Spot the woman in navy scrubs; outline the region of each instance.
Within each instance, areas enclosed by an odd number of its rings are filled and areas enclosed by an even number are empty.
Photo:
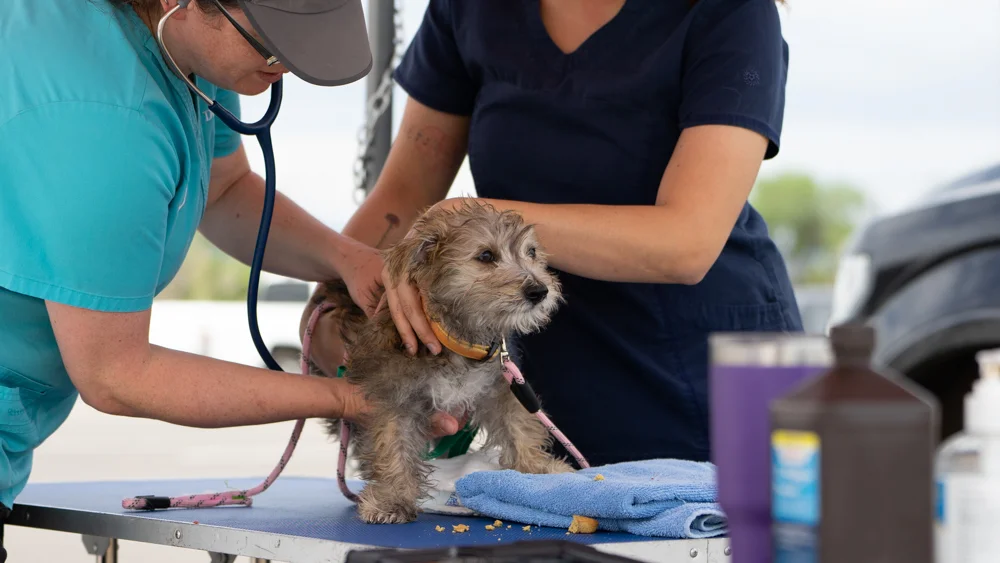
[[[515,358],[555,422],[594,465],[649,458],[710,459],[707,336],[715,331],[800,331],[802,324],[787,271],[760,215],[746,202],[762,162],[777,155],[782,124],[788,53],[773,0],[573,0],[430,0],[426,15],[394,78],[409,95],[400,129],[377,185],[344,232],[367,244],[384,247],[400,240],[420,211],[431,205],[455,205],[459,200],[443,200],[466,154],[479,198],[501,209],[515,209],[534,225],[563,285],[567,301],[546,330],[517,340]],[[409,312],[395,319],[409,348],[422,341],[433,353],[441,350],[422,314],[415,289],[386,278],[389,299]],[[315,361],[334,370],[339,354],[331,326],[318,341]]]

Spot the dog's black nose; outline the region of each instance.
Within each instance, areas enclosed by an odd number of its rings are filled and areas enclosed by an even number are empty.
[[[545,285],[537,283],[532,283],[524,288],[523,292],[526,299],[533,304],[537,304],[544,300],[548,293],[548,289]]]

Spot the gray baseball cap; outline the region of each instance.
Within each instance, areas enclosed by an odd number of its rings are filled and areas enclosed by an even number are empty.
[[[317,85],[334,86],[350,83],[366,76],[371,70],[373,62],[361,0],[239,0],[239,4],[255,29],[262,37],[264,45],[293,73],[304,80]]]

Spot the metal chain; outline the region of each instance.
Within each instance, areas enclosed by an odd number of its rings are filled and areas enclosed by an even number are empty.
[[[381,77],[380,83],[366,102],[365,121],[358,131],[358,153],[354,165],[355,188],[354,193],[355,202],[360,206],[365,196],[365,188],[371,172],[370,167],[372,159],[371,152],[374,142],[374,130],[377,123],[388,108],[394,82],[392,78],[393,69],[397,67],[402,56],[403,30],[402,10],[397,4],[395,0],[391,0],[393,7],[394,30],[393,45],[393,54]]]

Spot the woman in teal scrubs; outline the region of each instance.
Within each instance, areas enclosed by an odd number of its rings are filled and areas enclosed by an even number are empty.
[[[29,478],[33,451],[65,421],[77,397],[102,412],[206,428],[251,425],[313,417],[357,418],[361,403],[343,381],[279,373],[152,346],[148,339],[151,301],[177,273],[197,229],[231,256],[248,263],[252,256],[264,194],[264,180],[251,170],[240,137],[221,123],[167,65],[154,35],[158,21],[178,0],[2,0],[0,8],[0,184],[0,512],[7,512]],[[289,1],[286,7],[302,15],[230,0],[197,0],[170,18],[165,27],[165,44],[181,69],[195,78],[200,88],[238,116],[239,96],[263,94],[289,68],[304,80],[323,85],[343,84],[365,76],[372,63],[360,0]],[[304,280],[345,279],[354,297],[370,295],[383,267],[378,251],[336,233],[278,194],[264,269]],[[278,56],[281,63],[271,67],[219,10],[223,9]],[[455,420],[447,420],[445,430],[457,428]]]

